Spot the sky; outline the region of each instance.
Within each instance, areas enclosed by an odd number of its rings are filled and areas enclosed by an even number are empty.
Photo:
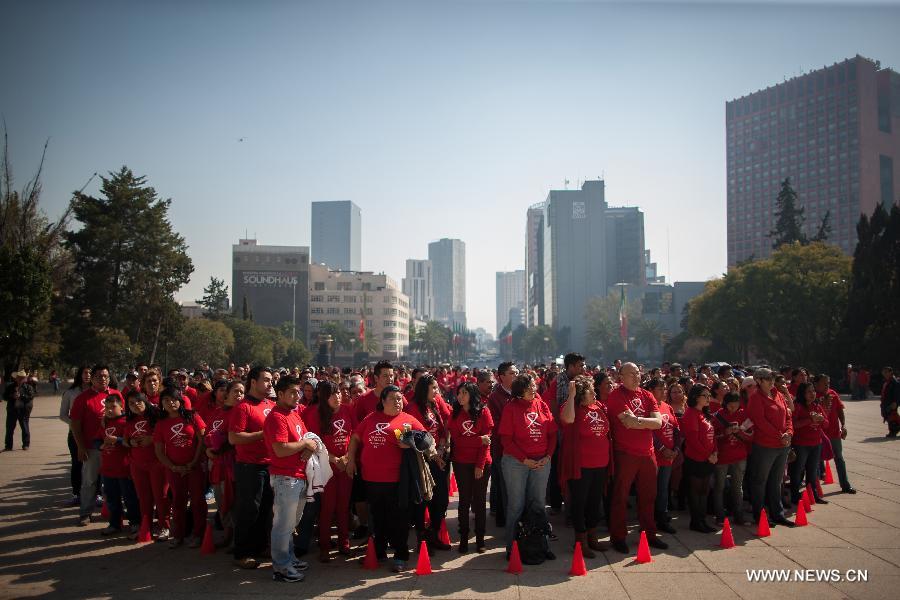
[[[468,326],[495,332],[495,272],[524,268],[526,208],[558,189],[602,176],[610,206],[638,206],[644,211],[646,244],[668,281],[704,281],[726,270],[725,102],[858,54],[900,69],[900,2],[775,2],[625,3],[553,1],[387,2],[90,1],[62,2],[1,0],[5,24],[0,41],[0,113],[6,121],[13,169],[19,189],[35,172],[45,140],[50,142],[42,178],[44,211],[56,217],[95,171],[103,175],[126,165],[171,201],[171,223],[186,239],[196,271],[177,299],[196,300],[212,275],[231,281],[231,246],[247,233],[261,244],[310,245],[310,202],[352,199],[362,210],[362,267],[402,280],[406,258],[427,258],[427,243],[447,236],[466,242]],[[97,194],[97,179],[84,191]]]

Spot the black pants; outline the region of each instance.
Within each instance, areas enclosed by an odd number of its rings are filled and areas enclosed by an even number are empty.
[[[600,522],[601,506],[605,492],[607,477],[607,466],[597,468],[582,468],[580,479],[568,479],[569,500],[572,505],[571,515],[573,527],[576,533],[582,533],[596,528]]]
[[[238,559],[261,556],[264,552],[270,537],[272,521],[273,492],[270,484],[268,466],[237,462],[234,468],[235,479],[234,538],[234,557]]]
[[[67,439],[67,443],[70,454],[71,463],[70,470],[70,481],[73,496],[80,496],[82,477],[81,475],[82,465],[78,457],[78,451],[74,436],[70,429]]]
[[[374,527],[375,549],[379,559],[386,558],[388,541],[394,550],[394,558],[398,560],[407,561],[409,557],[408,538],[408,525],[410,517],[408,508],[400,508],[398,492],[399,486],[398,482],[366,482],[367,495]]]
[[[22,404],[17,404],[13,402],[7,402],[7,409],[5,448],[7,450],[12,450],[14,433],[17,422],[21,430],[22,447],[27,449],[30,445],[30,434],[29,421],[33,406],[33,402],[29,402]]]
[[[501,462],[502,454],[498,453],[496,456],[492,456],[491,473],[490,500],[491,511],[494,515],[498,526],[505,524],[506,502],[506,494],[505,483],[501,467]]]
[[[557,511],[561,510],[563,502],[563,494],[562,489],[559,483],[558,473],[559,449],[558,443],[551,457],[550,472],[547,487],[546,496],[546,500],[550,507]]]
[[[427,461],[435,484],[431,500],[413,506],[412,511],[415,525],[417,532],[424,532],[424,521],[425,507],[427,507],[429,512],[430,528],[435,532],[439,531],[446,514],[449,503],[449,475],[450,467],[448,463],[444,469],[439,468],[434,462]]]
[[[475,533],[478,538],[483,538],[486,531],[486,499],[488,482],[490,478],[490,464],[486,465],[481,479],[475,479],[475,464],[469,463],[459,463],[453,462],[453,468],[458,486],[459,496],[458,513],[459,531],[462,539],[467,539],[470,530],[469,525],[469,514],[470,508],[474,509],[475,517]]]
[[[314,529],[320,513],[322,504],[322,493],[316,493],[312,502],[308,501],[306,503],[299,523],[297,527],[297,535],[294,546],[296,556],[301,556],[307,553],[311,544],[314,533]]]
[[[701,462],[685,457],[684,461],[684,471],[687,481],[687,494],[692,524],[696,525],[705,522],[709,490],[710,477],[713,465],[707,461]]]

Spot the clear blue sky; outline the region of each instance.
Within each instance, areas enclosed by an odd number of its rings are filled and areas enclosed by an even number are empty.
[[[704,280],[725,270],[725,102],[800,73],[860,54],[900,68],[900,9],[896,2],[786,5],[773,2],[710,4],[618,4],[583,2],[57,2],[4,0],[0,50],[0,110],[8,125],[13,165],[19,187],[33,174],[45,138],[51,142],[43,178],[45,210],[55,216],[94,171],[105,173],[126,164],[172,201],[171,221],[187,240],[196,271],[178,299],[195,300],[212,274],[230,280],[230,246],[247,231],[262,243],[308,245],[311,200],[351,199],[363,209],[363,268],[402,278],[406,258],[425,258],[429,240],[460,237],[466,245],[469,326],[495,330],[494,272],[524,268],[525,208],[564,184],[604,175],[610,205],[637,205],[644,211],[647,244],[669,280]]]

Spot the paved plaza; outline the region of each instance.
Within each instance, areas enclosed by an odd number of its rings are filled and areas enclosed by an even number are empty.
[[[78,509],[61,506],[70,495],[65,425],[57,419],[58,398],[42,397],[34,402],[31,449],[0,454],[0,597],[133,598],[205,598],[238,596],[388,598],[474,598],[512,599],[581,598],[674,600],[678,598],[745,599],[798,598],[824,600],[843,598],[898,598],[900,591],[900,441],[885,439],[877,401],[845,402],[849,435],[844,447],[851,481],[859,492],[856,496],[840,494],[837,484],[824,487],[829,505],[816,506],[807,528],[773,528],[771,537],[759,539],[751,527],[735,527],[735,549],[718,549],[719,535],[687,532],[687,514],[675,512],[678,534],[662,536],[670,545],[669,551],[654,551],[653,563],[637,564],[631,557],[609,551],[588,562],[588,576],[568,577],[573,533],[555,516],[554,523],[561,539],[552,545],[559,558],[539,566],[525,566],[522,575],[507,574],[499,530],[489,526],[489,553],[460,555],[456,551],[456,501],[452,500],[447,522],[455,546],[451,552],[439,552],[432,560],[434,574],[427,576],[363,570],[354,559],[349,565],[343,559],[321,566],[312,552],[306,582],[290,584],[272,582],[269,567],[247,572],[233,567],[229,556],[221,550],[211,557],[186,547],[170,550],[167,544],[135,544],[122,537],[107,539],[100,537],[101,522],[82,529],[74,525]],[[843,576],[848,570],[867,571],[868,581],[750,583],[747,569],[836,570]],[[632,528],[628,541],[634,553],[638,533]]]

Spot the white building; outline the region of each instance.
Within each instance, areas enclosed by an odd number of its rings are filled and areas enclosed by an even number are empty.
[[[406,259],[406,276],[402,281],[402,291],[409,297],[411,314],[424,321],[432,320],[434,313],[434,302],[432,278],[432,264],[430,260]]]
[[[434,302],[434,311],[433,318],[451,327],[459,326],[466,327],[466,292],[465,243],[458,239],[450,239],[444,238],[429,244],[428,249],[428,255],[432,265],[432,282]]]
[[[496,272],[496,331],[498,335],[510,321],[510,311],[516,309],[516,322],[513,327],[523,323],[526,294],[526,282],[524,269],[510,272]],[[523,317],[518,316],[520,310]]]

